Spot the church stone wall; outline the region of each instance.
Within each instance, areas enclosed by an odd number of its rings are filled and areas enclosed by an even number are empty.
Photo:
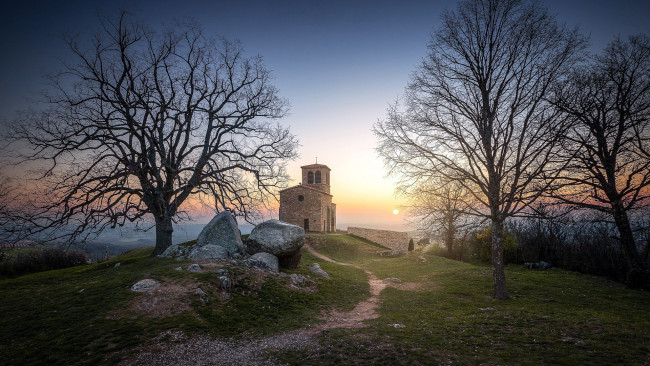
[[[396,251],[407,251],[409,239],[407,232],[400,232],[384,230],[379,230],[355,227],[348,227],[347,233],[370,241]]]
[[[279,220],[287,222],[302,227],[307,231],[332,232],[336,230],[336,205],[332,203],[332,196],[330,193],[330,170],[327,166],[320,164],[314,164],[310,165],[302,166],[302,183],[284,190],[280,191]]]
[[[322,222],[322,210],[321,197],[310,189],[299,187],[294,188],[281,193],[279,219],[281,220],[304,228],[304,219],[309,219],[309,231],[319,231],[321,220]],[[304,197],[302,201],[297,198],[300,196]]]

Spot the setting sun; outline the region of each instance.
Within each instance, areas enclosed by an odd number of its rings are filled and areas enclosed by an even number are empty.
[[[394,209],[393,212],[394,215],[396,215],[400,212],[399,211],[398,209]]]

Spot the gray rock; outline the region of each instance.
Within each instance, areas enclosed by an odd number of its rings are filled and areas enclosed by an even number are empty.
[[[246,249],[249,254],[254,254],[262,252],[270,253],[278,258],[280,266],[287,268],[296,268],[301,258],[301,249],[305,241],[305,233],[303,228],[278,220],[270,220],[257,225],[251,232],[246,243]]]
[[[381,257],[398,257],[406,254],[406,251],[400,250],[387,250],[383,251],[377,251],[376,254]]]
[[[226,269],[222,269],[224,268],[216,270],[216,273],[219,275],[223,276],[227,276],[229,273],[230,272]]]
[[[202,270],[200,266],[197,264],[192,264],[188,266],[187,270],[191,272],[197,272]]]
[[[279,262],[277,257],[269,253],[261,252],[254,254],[249,258],[244,261],[247,266],[256,267],[268,270],[275,273],[279,272]]]
[[[188,247],[186,246],[180,246],[176,244],[174,244],[167,248],[163,253],[158,256],[160,257],[167,258],[184,257],[188,255],[189,251]]]
[[[176,267],[175,270],[178,271],[182,271],[182,267],[178,266],[180,267]]]
[[[193,246],[189,254],[188,258],[192,260],[225,260],[229,258],[229,253],[227,249],[221,246],[211,244],[203,246]]]
[[[418,256],[418,261],[423,262],[423,263],[427,261],[425,257],[421,256]]]
[[[152,279],[144,279],[140,281],[139,281],[132,286],[131,289],[132,291],[141,292],[145,292],[157,287],[161,284],[158,282]]]
[[[119,262],[117,263],[116,263],[114,267],[117,268],[121,266],[121,263]]]
[[[313,273],[328,279],[330,278],[329,274],[322,269],[318,263],[314,263],[307,269]]]
[[[524,263],[524,267],[528,269],[535,270],[546,270],[552,268],[552,266],[549,262],[541,261],[537,263],[529,262]]]
[[[297,274],[291,274],[290,277],[293,285],[298,286],[303,286],[305,285],[307,281],[307,277],[303,276],[305,275]]]
[[[200,300],[203,302],[207,302],[208,300],[207,294],[200,288],[198,288],[195,290],[195,294],[199,296]]]
[[[228,291],[232,289],[232,287],[233,281],[229,278],[226,276],[221,276],[219,277],[220,283],[220,289]]]
[[[206,225],[198,236],[196,245],[201,247],[208,245],[216,245],[225,248],[232,256],[236,253],[242,253],[245,251],[245,247],[241,239],[241,232],[239,231],[235,217],[229,211],[223,211],[218,214]]]

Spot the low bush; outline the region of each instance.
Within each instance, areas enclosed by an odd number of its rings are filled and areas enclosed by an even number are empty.
[[[557,267],[573,271],[610,277],[619,281],[624,281],[628,269],[628,265],[622,252],[616,236],[616,229],[610,224],[602,222],[577,222],[560,224],[560,223],[547,222],[541,224],[535,220],[528,220],[511,225],[509,229],[514,232],[520,245],[517,252],[517,263],[546,261]]]
[[[506,222],[504,246],[504,259],[507,264],[519,264],[544,261],[556,267],[572,271],[609,277],[624,283],[629,267],[617,237],[617,229],[612,223],[587,217],[557,219],[527,218]],[[467,262],[489,262],[491,258],[491,227],[487,226],[480,230],[467,233],[464,237],[455,240],[451,253],[445,249],[437,249],[433,254],[451,259]],[[650,230],[642,231],[642,224],[639,230],[639,251],[650,267]]]
[[[67,251],[57,247],[49,247],[31,250],[20,253],[16,256],[11,258],[7,258],[0,263],[0,276],[9,277],[15,277],[27,274],[82,265],[87,263],[88,258],[84,253],[77,251]]]

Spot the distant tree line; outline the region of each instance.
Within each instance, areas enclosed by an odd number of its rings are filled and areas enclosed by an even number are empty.
[[[432,37],[427,56],[411,77],[403,99],[389,108],[387,118],[378,122],[373,129],[379,140],[377,151],[383,158],[390,173],[400,179],[397,191],[411,201],[412,214],[425,231],[437,231],[452,257],[455,245],[467,245],[474,240],[474,256],[489,258],[493,267],[494,298],[508,299],[504,266],[507,260],[521,261],[524,257],[552,260],[569,268],[576,262],[591,260],[588,254],[603,247],[616,245],[617,258],[623,258],[624,265],[612,271],[632,288],[650,288],[647,234],[647,209],[650,202],[650,39],[645,35],[614,39],[600,55],[592,55],[585,51],[589,41],[576,30],[562,25],[537,2],[520,0],[469,0],[460,2],[457,9],[443,13],[443,24]],[[572,225],[578,225],[586,233],[607,228],[608,236],[588,239],[583,235],[561,236]],[[598,220],[587,223],[580,221],[589,216],[588,212],[597,212]],[[555,216],[572,217],[581,224],[559,221]],[[532,255],[535,240],[539,246],[537,255]],[[570,251],[582,253],[570,257]],[[548,239],[548,246],[538,243]]]

